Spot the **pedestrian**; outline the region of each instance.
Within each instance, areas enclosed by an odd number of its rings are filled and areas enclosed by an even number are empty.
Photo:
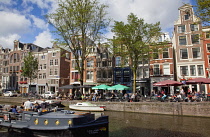
[[[131,96],[131,98],[130,102],[131,102],[135,101],[135,95],[134,92]]]
[[[96,101],[96,93],[94,93],[92,99],[92,101]]]

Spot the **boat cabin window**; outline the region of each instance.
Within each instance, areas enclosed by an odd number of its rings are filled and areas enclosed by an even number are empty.
[[[31,119],[31,115],[29,114],[24,114],[24,119],[28,121],[29,120]]]

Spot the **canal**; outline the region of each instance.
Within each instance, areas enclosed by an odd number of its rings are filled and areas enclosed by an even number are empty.
[[[210,118],[202,117],[173,116],[169,115],[146,114],[137,113],[123,112],[109,111],[105,111],[104,114],[109,116],[109,137],[210,137]],[[0,136],[3,137],[11,137],[6,133],[5,133],[3,129],[0,129]],[[16,133],[15,137],[19,137]],[[4,103],[0,101],[0,105],[1,103],[3,104]],[[69,107],[65,107],[66,110]],[[49,137],[53,136],[49,135]],[[19,136],[22,137],[21,135]]]
[[[170,116],[166,115],[141,114],[140,113],[118,112],[109,111],[105,111],[104,114],[109,116],[109,137],[209,137],[210,135],[210,118],[192,117]],[[3,137],[11,137],[11,135],[9,136],[5,133],[3,133],[3,129],[0,129],[0,136]],[[13,137],[21,137],[23,136],[17,134]],[[50,137],[54,135],[49,135],[49,137]]]
[[[109,116],[110,125],[109,123],[109,125],[110,137],[209,137],[210,135],[210,118],[194,117],[171,116],[165,115],[144,114],[136,113],[120,112],[116,112],[106,111],[105,114]]]

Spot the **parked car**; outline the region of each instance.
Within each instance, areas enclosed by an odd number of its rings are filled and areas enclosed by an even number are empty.
[[[3,96],[6,97],[11,97],[16,96],[17,98],[18,93],[14,91],[7,91],[3,93]]]
[[[48,91],[43,94],[41,94],[41,97],[43,98],[52,99],[50,98],[55,98],[55,93],[51,91]]]

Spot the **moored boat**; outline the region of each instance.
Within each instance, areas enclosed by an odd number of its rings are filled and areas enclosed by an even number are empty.
[[[53,106],[60,106],[61,105],[61,101],[57,100],[36,100],[31,103],[35,104],[36,103],[40,104],[44,102],[48,103]]]
[[[55,136],[63,136],[78,137],[82,136],[89,137],[108,137],[108,116],[103,116],[103,115],[97,118],[96,119],[95,114],[91,114],[90,112],[75,112],[67,110],[59,110],[61,111],[39,112],[25,111],[21,114],[17,114],[5,113],[3,118],[2,118],[0,123],[0,127],[4,127],[8,128],[8,131],[19,131],[23,133],[27,133],[27,135],[46,135]]]
[[[105,110],[105,106],[103,105],[99,105],[93,104],[89,102],[80,102],[82,103],[71,104],[70,103],[69,108],[74,110],[89,111],[104,111]]]

